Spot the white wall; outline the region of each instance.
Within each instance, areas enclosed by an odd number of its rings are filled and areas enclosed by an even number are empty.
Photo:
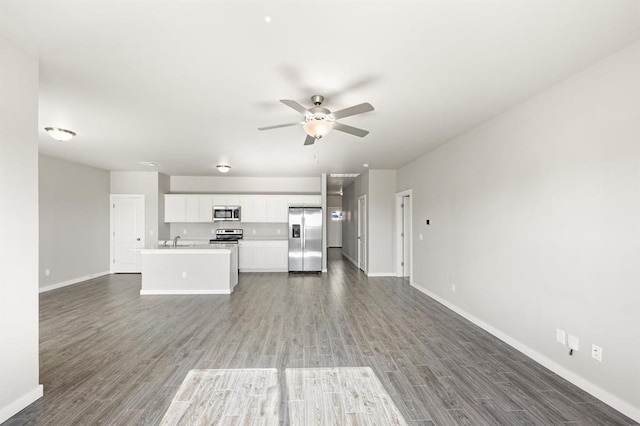
[[[396,170],[369,170],[368,210],[368,259],[368,276],[395,276],[394,224],[395,210],[396,176]]]
[[[111,194],[141,194],[145,195],[145,226],[146,232],[145,243],[145,247],[153,247],[157,245],[159,230],[159,220],[165,214],[160,212],[159,198],[164,198],[160,196],[159,173],[155,172],[119,171],[112,171],[110,174],[110,190]],[[167,230],[163,223],[162,230],[164,236]]]
[[[167,175],[159,173],[158,178],[158,240],[165,240],[170,238],[170,225],[164,222],[164,194],[170,193],[170,177]]]
[[[288,231],[288,223],[259,223],[231,222],[219,221],[221,222],[197,223],[170,223],[170,237],[160,239],[164,240],[172,238],[179,234],[182,239],[208,240],[215,237],[215,230],[220,228],[229,229],[243,229],[244,233],[244,238],[248,239],[255,238],[272,238],[277,239],[286,238]]]
[[[42,387],[39,383],[38,251],[38,60],[0,36],[0,201],[0,222],[3,226],[2,234],[3,242],[0,246],[0,269],[2,273],[2,282],[0,286],[0,423],[42,396]]]
[[[268,193],[321,194],[321,177],[242,177],[226,176],[222,177],[214,176],[171,176],[171,193]]]
[[[327,207],[342,207],[342,196],[340,195],[327,195]]]
[[[398,170],[397,191],[413,188],[414,282],[439,300],[476,321],[557,372],[639,421],[640,415],[640,42],[631,46]],[[580,338],[580,350],[570,357],[567,348],[555,342],[556,326]],[[603,361],[599,363],[589,356],[592,343],[603,347]]]
[[[107,273],[109,269],[109,199],[110,184],[108,171],[47,156],[40,155],[39,159],[40,261],[39,276],[40,288],[50,288],[66,282],[76,282],[91,276]],[[50,276],[45,276],[45,269],[50,269]]]

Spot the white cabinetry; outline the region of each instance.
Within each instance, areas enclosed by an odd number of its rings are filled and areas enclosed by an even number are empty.
[[[199,199],[198,219],[197,222],[213,222],[213,215],[214,197],[209,195],[201,195]]]
[[[164,222],[199,222],[199,203],[200,195],[165,194],[165,211]]]
[[[284,272],[288,271],[288,240],[265,240],[261,241],[251,240],[244,240],[239,242],[239,263],[241,272]]]
[[[184,222],[186,217],[186,198],[182,195],[170,195],[168,194],[164,196],[165,198],[165,214],[164,218],[165,222]]]
[[[241,222],[248,223],[288,223],[288,210],[289,206],[300,207],[321,207],[321,195],[233,195],[215,194],[165,194],[165,207],[164,218],[165,222],[213,222],[213,216],[212,211],[214,206],[241,206]]]
[[[185,206],[185,222],[199,222],[199,206],[200,196],[196,195],[189,195],[184,198],[186,199]]]
[[[288,196],[288,205],[292,207],[321,207],[321,195],[300,195],[298,196]]]

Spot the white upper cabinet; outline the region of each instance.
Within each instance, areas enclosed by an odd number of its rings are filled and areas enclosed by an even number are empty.
[[[288,210],[289,206],[304,207],[321,206],[321,195],[235,195],[217,194],[165,194],[165,222],[213,222],[213,206],[241,206],[241,222],[250,223],[288,223]]]
[[[199,222],[199,206],[200,196],[196,195],[186,195],[185,218],[185,222]]]
[[[291,207],[321,207],[321,195],[299,195],[297,196],[288,196],[288,205]]]
[[[266,222],[275,223],[281,223],[288,222],[288,206],[289,208],[288,199],[286,196],[268,196],[266,199]]]
[[[185,222],[186,216],[186,198],[182,195],[166,194],[164,195],[165,203],[165,209],[164,222]]]
[[[205,195],[201,195],[199,199],[198,218],[198,222],[213,222],[213,206],[216,205],[214,201],[215,198],[213,196]]]

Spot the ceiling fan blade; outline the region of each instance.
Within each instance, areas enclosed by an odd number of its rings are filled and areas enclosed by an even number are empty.
[[[297,102],[293,100],[280,100],[282,103],[290,107],[295,110],[304,115],[310,114],[308,110],[303,106]]]
[[[369,131],[361,129],[340,123],[336,122],[334,122],[333,129],[354,135],[356,136],[363,137],[370,133],[369,132]]]
[[[361,104],[350,107],[331,113],[332,116],[336,119],[338,119],[354,115],[372,111],[375,109],[371,104],[367,103],[363,103]]]
[[[308,135],[305,140],[304,145],[310,145],[314,144],[314,143],[316,139],[313,137],[309,135]]]
[[[263,130],[267,130],[285,127],[295,126],[300,124],[300,122],[296,122],[294,123],[290,123],[278,125],[263,127],[258,128],[258,130],[262,131]]]

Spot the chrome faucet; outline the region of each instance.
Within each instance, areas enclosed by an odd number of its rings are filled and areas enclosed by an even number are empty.
[[[176,248],[177,246],[177,240],[181,238],[179,235],[177,236],[173,239],[173,247]]]

